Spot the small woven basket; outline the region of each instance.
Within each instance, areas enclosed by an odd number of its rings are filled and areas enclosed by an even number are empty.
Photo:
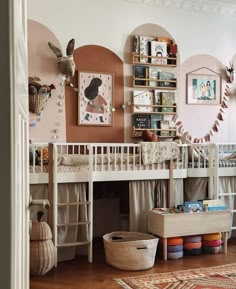
[[[148,269],[154,266],[155,259],[157,247],[159,239],[152,235],[142,233],[134,232],[129,232],[117,231],[119,232],[114,232],[104,235],[103,238],[104,246],[105,250],[106,262],[110,265],[116,268],[124,270],[133,270],[131,271],[139,270],[143,270]]]
[[[45,104],[46,104],[47,100],[48,100],[49,94],[44,94],[46,93],[41,94],[35,93],[37,94],[29,94],[29,110],[30,112],[39,114],[43,109]]]

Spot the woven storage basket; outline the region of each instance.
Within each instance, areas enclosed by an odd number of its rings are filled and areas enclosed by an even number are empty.
[[[44,93],[40,94],[36,93],[37,94],[29,94],[29,110],[30,112],[39,114],[43,109],[48,99],[49,95],[48,93]]]
[[[116,268],[124,270],[144,270],[153,267],[155,260],[157,246],[158,242],[158,238],[152,235],[142,233],[118,231],[119,232],[114,232],[104,235],[103,238],[104,246],[105,250],[106,262],[110,265]]]
[[[55,263],[55,247],[52,241],[52,234],[51,230],[49,226],[46,222],[36,222],[32,221],[32,227],[30,237],[30,274],[38,276],[40,275],[44,275],[50,270],[51,270]]]

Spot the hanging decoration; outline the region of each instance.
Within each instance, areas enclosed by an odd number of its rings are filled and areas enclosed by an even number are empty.
[[[229,62],[229,66],[226,66],[226,70],[227,82],[229,83],[233,83],[234,79],[235,70],[234,66],[232,62]]]
[[[72,39],[68,42],[67,46],[66,51],[67,56],[63,56],[61,50],[50,42],[48,42],[48,44],[49,48],[53,51],[57,58],[57,61],[59,69],[63,76],[65,76],[65,79],[69,81],[71,77],[73,77],[75,73],[75,64],[73,56],[74,50],[75,41],[76,40]]]
[[[218,112],[217,113],[216,118],[210,130],[203,136],[199,138],[195,138],[185,129],[183,124],[181,120],[179,118],[177,114],[173,116],[172,120],[177,128],[177,133],[180,135],[184,142],[189,143],[201,143],[210,142],[212,136],[216,133],[217,133],[220,125],[223,120],[223,115],[228,107],[228,104],[229,98],[231,94],[230,88],[228,84],[226,84],[223,97],[222,100],[221,105]],[[227,81],[228,83],[228,78]]]
[[[51,96],[51,91],[56,88],[54,84],[48,85],[43,85],[39,83],[40,79],[40,78],[36,76],[34,77],[29,77],[28,81],[29,101],[29,110],[30,112],[38,114],[40,116],[42,116],[44,107],[47,101]]]

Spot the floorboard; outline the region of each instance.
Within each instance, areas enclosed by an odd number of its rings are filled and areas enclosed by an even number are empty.
[[[121,287],[112,279],[127,276],[131,276],[164,272],[204,267],[215,266],[232,263],[236,263],[236,239],[234,238],[229,240],[228,245],[228,254],[222,254],[213,255],[209,254],[203,254],[199,256],[187,256],[178,260],[170,260],[164,261],[160,258],[156,256],[155,264],[153,268],[143,271],[126,271],[115,269],[106,264],[104,250],[101,239],[96,240],[94,243],[94,258],[93,263],[88,263],[86,256],[77,256],[74,260],[58,263],[57,268],[54,268],[44,276],[34,277],[30,277],[30,289],[121,289]]]

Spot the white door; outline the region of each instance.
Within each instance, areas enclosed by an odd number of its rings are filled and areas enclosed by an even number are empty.
[[[0,147],[1,162],[0,167],[1,199],[0,220],[0,224],[4,229],[1,234],[0,265],[1,269],[0,278],[0,283],[3,288],[10,289],[29,289],[29,211],[28,213],[29,202],[28,167],[28,100],[27,81],[28,75],[27,52],[26,6],[25,0],[9,0],[0,2],[0,17],[1,21],[0,30],[1,51],[0,60],[1,94],[0,117],[0,130],[1,134]]]

